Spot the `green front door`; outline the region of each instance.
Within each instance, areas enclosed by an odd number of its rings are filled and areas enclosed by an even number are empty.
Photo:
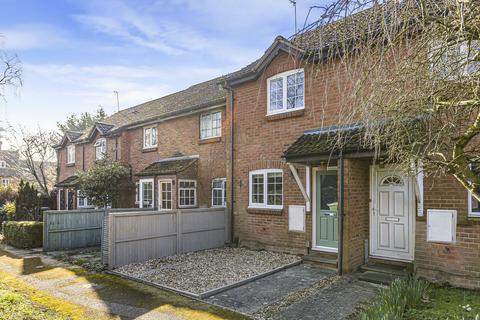
[[[333,171],[317,172],[316,177],[316,213],[315,236],[315,247],[334,248],[338,248],[338,201],[337,178],[337,171]]]

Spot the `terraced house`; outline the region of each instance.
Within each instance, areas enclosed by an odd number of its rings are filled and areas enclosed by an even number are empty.
[[[183,91],[118,112],[84,133],[69,132],[57,147],[59,168],[59,209],[69,209],[88,206],[88,200],[77,196],[75,172],[88,169],[95,161],[107,155],[130,166],[138,186],[136,195],[132,194],[126,205],[157,208],[161,210],[188,207],[211,206],[228,206],[233,220],[233,240],[243,246],[294,253],[344,272],[353,272],[373,261],[409,269],[426,278],[472,288],[480,288],[480,204],[451,176],[423,177],[420,173],[415,177],[407,176],[391,163],[374,161],[373,151],[363,149],[357,139],[361,124],[338,126],[339,102],[344,92],[333,84],[347,75],[334,72],[320,60],[310,60],[308,41],[291,40],[278,36],[262,57],[237,72],[193,86]],[[341,148],[332,148],[331,140],[342,133],[348,142]]]
[[[56,187],[58,191],[58,208],[63,210],[90,207],[89,200],[80,196],[77,186],[78,182],[76,175],[78,171],[88,170],[96,161],[105,157],[121,162],[130,167],[133,179],[137,182],[137,193],[125,198],[122,207],[157,208],[163,210],[200,207],[225,206],[226,165],[225,161],[225,95],[223,89],[218,84],[219,78],[192,86],[187,89],[116,113],[84,132],[67,132],[60,143],[56,147],[58,158],[59,175]]]

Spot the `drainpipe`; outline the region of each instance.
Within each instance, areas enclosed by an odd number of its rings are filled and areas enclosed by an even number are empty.
[[[234,116],[233,112],[234,102],[234,93],[232,87],[225,85],[222,87],[230,93],[230,157],[231,155],[230,164],[231,173],[230,171],[231,190],[230,211],[231,211],[230,220],[230,226],[231,230],[230,235],[230,240],[232,244],[234,241]]]
[[[344,202],[344,162],[343,151],[340,151],[340,155],[339,159],[340,163],[340,210],[339,233],[339,239],[338,262],[338,274],[341,275],[343,274],[343,246],[344,238],[343,240],[344,232],[344,207],[345,209]]]

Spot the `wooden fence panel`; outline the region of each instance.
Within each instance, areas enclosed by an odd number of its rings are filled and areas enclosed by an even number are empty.
[[[119,213],[111,212],[108,217],[108,231],[106,232],[108,239],[108,261],[109,267],[113,268],[132,263],[145,261],[175,254],[223,246],[227,240],[226,223],[226,210],[222,208],[214,208],[210,209],[199,209],[179,210],[167,212],[156,211],[152,212],[125,212]]]
[[[101,244],[102,236],[102,226],[105,210],[95,210],[90,210],[51,211],[44,211],[44,232],[43,247],[44,251],[62,250],[98,246]]]

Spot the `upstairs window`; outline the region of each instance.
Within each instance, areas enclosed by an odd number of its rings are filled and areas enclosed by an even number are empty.
[[[196,193],[196,181],[194,180],[179,180],[179,206],[180,208],[185,207],[195,207],[197,202]]]
[[[74,164],[75,162],[75,145],[69,145],[67,148],[67,164]]]
[[[267,88],[268,92],[267,101],[268,106],[267,115],[269,115],[286,112],[297,110],[304,109],[304,69],[297,69],[273,76],[267,80]]]
[[[10,180],[7,178],[3,178],[2,181],[2,186],[4,187],[8,187],[10,184]]]
[[[158,137],[157,133],[158,133],[156,125],[151,127],[148,127],[144,128],[143,141],[143,145],[144,149],[157,147],[157,143]]]
[[[475,197],[474,198],[470,192],[468,194],[468,215],[471,217],[480,217],[480,204],[478,200]]]
[[[283,209],[283,171],[279,169],[266,169],[264,170],[258,170],[250,172],[249,181],[250,186],[249,191],[250,191],[249,198],[249,207],[254,208],[260,208]]]
[[[97,140],[94,145],[95,149],[96,160],[100,160],[105,158],[106,156],[106,139],[102,138]]]
[[[0,161],[0,168],[6,168],[7,167],[7,163],[5,161],[1,160]]]
[[[220,178],[218,179],[214,179],[212,182],[212,207],[225,207],[226,205],[226,179],[224,178]]]
[[[200,135],[201,139],[206,139],[213,138],[221,136],[222,116],[222,111],[217,111],[212,113],[202,114],[200,120]]]

